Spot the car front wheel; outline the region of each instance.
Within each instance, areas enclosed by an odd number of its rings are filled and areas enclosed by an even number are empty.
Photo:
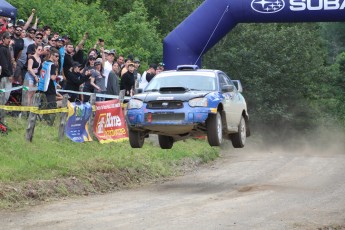
[[[171,149],[173,145],[174,141],[172,137],[168,136],[160,135],[158,135],[159,144],[162,149]]]
[[[238,127],[238,132],[230,135],[231,140],[234,148],[243,148],[245,144],[246,138],[246,125],[245,121],[243,117],[242,116],[239,124]]]
[[[135,131],[130,129],[128,130],[129,136],[129,141],[132,148],[142,148],[142,147],[144,143],[145,136],[143,132],[137,131]]]
[[[216,114],[209,114],[209,116],[206,122],[207,134],[208,141],[210,146],[220,146],[222,143],[222,121],[220,113],[219,112]]]

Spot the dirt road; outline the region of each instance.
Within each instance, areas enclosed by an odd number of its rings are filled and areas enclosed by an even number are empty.
[[[189,174],[164,183],[149,185],[136,189],[117,192],[106,195],[67,200],[32,208],[28,210],[12,213],[0,212],[0,229],[36,229],[73,229],[77,230],[98,229],[198,229],[323,229],[327,226],[332,226],[336,229],[345,229],[345,153],[343,145],[326,146],[321,144],[311,149],[306,146],[295,150],[281,149],[258,149],[256,145],[250,144],[246,148],[238,150],[231,148],[224,150],[220,159]]]

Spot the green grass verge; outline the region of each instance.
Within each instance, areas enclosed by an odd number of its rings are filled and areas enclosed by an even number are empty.
[[[66,138],[61,143],[58,139],[58,128],[59,118],[55,122],[55,126],[51,127],[42,122],[37,122],[32,143],[25,141],[25,130],[27,126],[27,120],[7,117],[6,122],[11,129],[8,135],[0,135],[0,208],[17,207],[54,198],[76,195],[88,195],[94,193],[111,191],[145,181],[149,181],[179,174],[185,169],[194,165],[211,161],[218,157],[220,149],[210,147],[205,140],[191,140],[176,142],[172,150],[162,150],[155,142],[145,140],[143,149],[132,149],[127,141],[117,143],[101,144],[96,140],[84,143],[75,143]]]

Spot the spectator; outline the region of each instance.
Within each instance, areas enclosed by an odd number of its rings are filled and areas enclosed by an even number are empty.
[[[9,32],[12,37],[14,34],[14,25],[12,23],[8,23],[7,26],[7,32]]]
[[[57,41],[59,37],[60,37],[58,32],[54,32],[53,35],[54,40],[56,40]]]
[[[134,91],[133,92],[135,83],[134,78],[134,70],[135,68],[134,63],[128,63],[128,71],[122,76],[120,84],[120,90],[125,90],[125,96],[132,96]]]
[[[152,64],[148,67],[150,68],[144,72],[139,82],[139,88],[144,89],[154,76],[156,72],[157,66],[156,64]]]
[[[149,66],[149,70],[147,71],[146,78],[147,82],[149,83],[153,78],[156,74],[157,66],[156,64],[152,64]]]
[[[89,35],[88,36],[88,32],[86,32],[83,37],[81,41],[78,44],[75,49],[75,55],[73,56],[73,60],[78,62],[82,64],[84,63],[84,45],[86,41],[87,40]]]
[[[119,57],[117,58],[117,62],[119,65],[120,70],[122,68],[124,63],[124,59],[123,55],[119,55]]]
[[[41,93],[45,94],[46,98],[46,100],[42,100],[41,103],[41,108],[52,109],[56,108],[57,106],[57,95],[55,83],[57,76],[58,67],[53,63],[57,63],[59,58],[59,51],[53,47],[50,52],[50,55],[48,60],[43,63],[42,68],[42,75],[44,75],[40,77],[39,86],[38,88]],[[42,117],[47,120],[48,124],[52,126],[54,123],[55,118],[55,114],[49,115],[46,114]]]
[[[31,14],[28,18],[26,22],[22,19],[20,19],[17,21],[17,25],[22,27],[23,30],[27,30],[29,28],[35,14],[36,10],[34,9],[32,9]],[[32,27],[36,30],[38,28],[34,27]]]
[[[159,70],[164,71],[165,67],[165,64],[162,62],[160,62],[157,67],[157,69],[161,69]]]
[[[120,76],[121,79],[122,77],[128,70],[128,66],[130,63],[134,63],[132,62],[134,61],[128,58],[124,60],[126,61],[125,62],[121,69]]]
[[[103,73],[102,66],[102,60],[98,60],[98,58],[95,63],[95,70],[92,71],[92,73],[90,81],[91,84],[94,88],[96,93],[100,94],[104,94],[106,93],[105,82],[105,76],[101,73]],[[97,97],[96,100],[97,101],[102,101],[105,99],[101,97]]]
[[[29,57],[27,66],[27,70],[28,70],[25,76],[25,81],[29,84],[27,85],[31,88],[36,86],[39,80],[39,70],[41,67],[41,60],[40,56],[42,53],[43,49],[42,44],[40,44],[33,46],[35,47],[35,51],[34,54]],[[35,93],[35,91],[28,91],[28,94],[27,105],[30,106],[32,105],[32,99]]]
[[[24,48],[24,41],[21,37],[22,32],[23,30],[21,27],[17,26],[16,26],[14,31],[13,38],[14,43],[13,46],[14,57],[16,64],[15,70],[14,73],[14,81],[19,82],[17,83],[22,84],[23,78],[21,73],[22,71],[22,65],[20,65],[19,60],[18,60]]]
[[[0,65],[2,68],[1,75],[1,82],[2,84],[5,80],[7,83],[8,79],[11,83],[12,82],[13,70],[12,66],[12,62],[10,53],[9,46],[11,41],[11,37],[9,33],[8,32],[4,32],[2,35],[2,44],[0,44]],[[2,87],[0,88],[5,88],[3,87]]]
[[[108,55],[107,56],[105,62],[104,60],[103,68],[104,66],[103,74],[105,77],[105,88],[107,88],[108,78],[109,74],[112,70],[112,67],[114,62],[115,56],[115,52],[113,51],[109,51]]]
[[[112,71],[110,71],[108,78],[106,93],[106,94],[113,95],[119,95],[120,88],[119,85],[119,74],[118,76],[119,70],[119,65],[117,62],[114,62],[113,66],[112,64]]]
[[[22,39],[26,38],[27,34],[25,29],[22,29],[22,32],[20,36]]]
[[[64,40],[60,37],[56,40],[57,42],[57,48],[59,52],[60,57],[59,58],[59,64],[58,75],[62,75],[63,74],[63,70],[65,54]]]
[[[73,62],[74,48],[72,44],[68,42],[69,43],[65,43],[65,55],[63,63],[63,72],[66,77],[67,70],[68,71],[70,71],[70,69],[72,66]]]
[[[13,66],[12,68],[11,56],[10,52],[9,47],[11,40],[10,34],[8,32],[4,32],[2,35],[2,44],[0,44],[0,65],[2,68],[2,70],[0,74],[0,89],[9,88],[13,87],[12,86]],[[4,105],[8,99],[9,95],[6,98],[1,92],[0,95],[0,100],[1,98],[0,104]],[[1,114],[0,121],[3,115],[1,112]]]
[[[45,45],[48,44],[48,39],[51,34],[51,27],[47,25],[46,24],[43,28],[43,40],[42,40]]]
[[[49,37],[48,35],[48,45],[50,45],[52,47],[57,48],[56,39],[55,40],[54,36],[50,35]]]
[[[32,40],[34,39],[36,30],[32,28],[29,28],[28,30],[27,37],[23,38],[24,43],[24,47],[20,56],[17,62],[17,67],[15,68],[19,68],[21,71],[21,76],[24,77],[26,73],[27,69],[25,65],[28,57],[27,52],[29,45],[33,44],[36,41]]]
[[[88,77],[92,76],[91,75],[91,73],[95,68],[95,66],[94,66],[96,59],[91,53],[88,57],[88,60],[83,70],[83,74]],[[91,79],[89,78],[84,84],[84,85],[82,88],[82,90],[83,92],[92,93],[94,92],[94,88],[91,84]],[[82,101],[84,102],[88,102],[90,98],[90,96],[88,95],[83,95],[83,97]]]
[[[135,57],[134,62],[135,67],[134,71],[135,87],[136,88],[138,88],[139,84],[139,80],[141,79],[141,74],[139,72],[140,65],[140,61],[137,57],[136,59]]]
[[[71,69],[65,72],[66,76],[66,82],[65,89],[68,90],[75,91],[79,91],[80,85],[82,84],[90,78],[86,76],[81,73],[81,64],[77,62],[74,62],[73,61]],[[72,93],[68,93],[69,95],[69,101],[74,102],[78,100],[78,94]]]

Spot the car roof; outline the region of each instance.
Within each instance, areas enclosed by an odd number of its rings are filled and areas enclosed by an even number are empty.
[[[160,75],[162,74],[166,75],[165,74],[169,75],[174,74],[174,75],[176,74],[183,75],[187,73],[191,75],[197,75],[201,73],[212,73],[214,74],[218,72],[222,72],[223,71],[212,69],[199,69],[195,70],[170,70],[161,72]]]

